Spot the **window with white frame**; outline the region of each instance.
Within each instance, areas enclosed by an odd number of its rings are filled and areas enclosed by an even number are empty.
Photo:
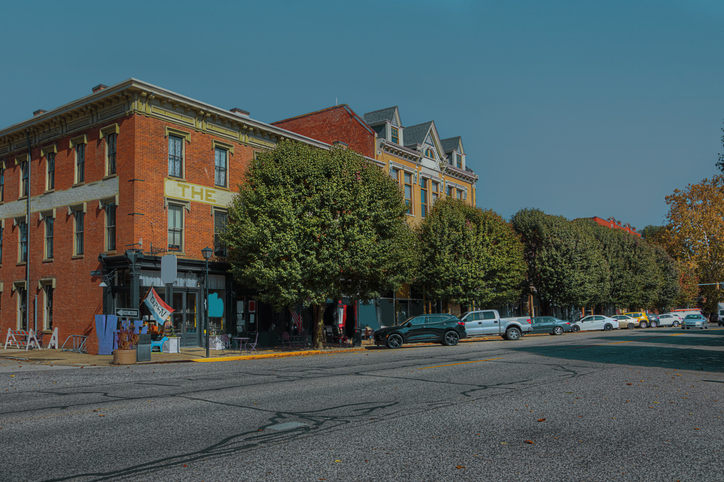
[[[111,175],[116,174],[116,164],[117,142],[117,134],[113,132],[106,135],[106,174]]]
[[[24,197],[28,195],[29,188],[28,181],[29,183],[28,161],[21,161],[20,164],[21,182],[20,197]]]
[[[84,210],[81,208],[73,210],[74,224],[74,256],[82,256],[84,253]]]
[[[17,301],[16,301],[17,311],[16,328],[22,330],[28,330],[27,304],[26,289],[24,285],[16,287],[16,293]]]
[[[395,143],[395,144],[399,144],[399,132],[397,127],[391,127],[391,141]]]
[[[435,202],[438,200],[440,192],[440,186],[439,182],[435,181],[432,181],[432,205],[434,206]]]
[[[222,241],[221,236],[226,230],[228,218],[228,214],[226,211],[218,210],[214,210],[214,255],[223,257],[227,256],[227,245]]]
[[[420,214],[422,218],[425,218],[427,215],[429,207],[428,204],[428,179],[425,178],[421,178],[420,191]]]
[[[55,186],[55,152],[48,152],[46,156],[46,191],[54,190]]]
[[[43,285],[44,304],[43,307],[43,329],[49,331],[53,331],[53,301],[54,289],[52,284],[48,283]]]
[[[112,202],[104,205],[105,213],[105,245],[106,251],[116,251],[116,211],[117,207],[116,204]]]
[[[0,203],[4,201],[4,191],[5,171],[4,162],[0,160]]]
[[[183,205],[172,204],[168,203],[168,251],[183,251],[183,237],[184,215],[183,211],[184,207]]]
[[[405,202],[407,206],[407,214],[413,214],[413,204],[412,195],[413,197],[412,188],[412,174],[405,171],[404,176],[404,190]]]
[[[45,229],[44,238],[44,259],[52,259],[54,256],[54,219],[52,215],[48,215],[44,217],[44,225]]]
[[[168,135],[168,175],[172,177],[183,178],[183,169],[184,147],[184,139],[181,137],[173,135]]]
[[[75,183],[84,183],[85,175],[85,143],[79,143],[75,145],[75,154],[76,158],[75,167]]]
[[[227,187],[228,156],[229,152],[227,149],[216,147],[215,150],[215,185],[221,187]]]
[[[18,252],[18,262],[22,263],[27,262],[28,254],[28,233],[27,224],[24,218],[23,220],[19,220],[17,224],[18,228],[19,249]]]

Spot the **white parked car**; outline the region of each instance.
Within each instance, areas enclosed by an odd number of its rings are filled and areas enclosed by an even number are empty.
[[[616,319],[601,315],[589,315],[576,322],[571,324],[571,332],[584,331],[590,331],[597,330],[610,331],[614,329],[619,329],[619,323]]]
[[[681,324],[683,320],[678,314],[672,313],[668,313],[659,315],[659,326],[670,326],[677,327]]]

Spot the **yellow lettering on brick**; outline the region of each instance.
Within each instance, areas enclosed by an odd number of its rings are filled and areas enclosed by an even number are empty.
[[[204,199],[204,191],[203,187],[199,187],[199,188],[198,192],[194,187],[195,186],[191,186],[191,198],[193,199],[197,196],[198,196],[199,200],[203,201]]]
[[[212,189],[207,189],[206,192],[205,199],[203,199],[207,202],[211,203],[215,203],[216,201],[214,195],[217,191]]]

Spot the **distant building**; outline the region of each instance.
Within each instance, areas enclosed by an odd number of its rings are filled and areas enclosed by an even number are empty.
[[[635,227],[633,227],[628,223],[623,224],[619,221],[612,217],[610,217],[606,220],[595,216],[589,219],[591,219],[600,225],[613,229],[617,229],[625,231],[636,236],[641,237],[641,233],[637,232]]]

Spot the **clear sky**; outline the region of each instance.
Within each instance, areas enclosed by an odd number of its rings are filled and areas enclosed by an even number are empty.
[[[663,224],[667,208],[664,196],[715,174],[724,116],[724,0],[567,0],[473,1],[461,0],[273,1],[29,1],[4,4],[0,44],[0,130],[31,117],[34,109],[51,109],[89,94],[96,84],[112,85],[133,77],[219,107],[246,109],[257,121],[272,122],[346,102],[358,114],[398,105],[404,126],[434,120],[442,138],[462,136],[469,166],[478,174],[478,206],[495,210],[507,219],[522,208],[531,207],[567,217],[613,216],[642,230],[648,224]]]

